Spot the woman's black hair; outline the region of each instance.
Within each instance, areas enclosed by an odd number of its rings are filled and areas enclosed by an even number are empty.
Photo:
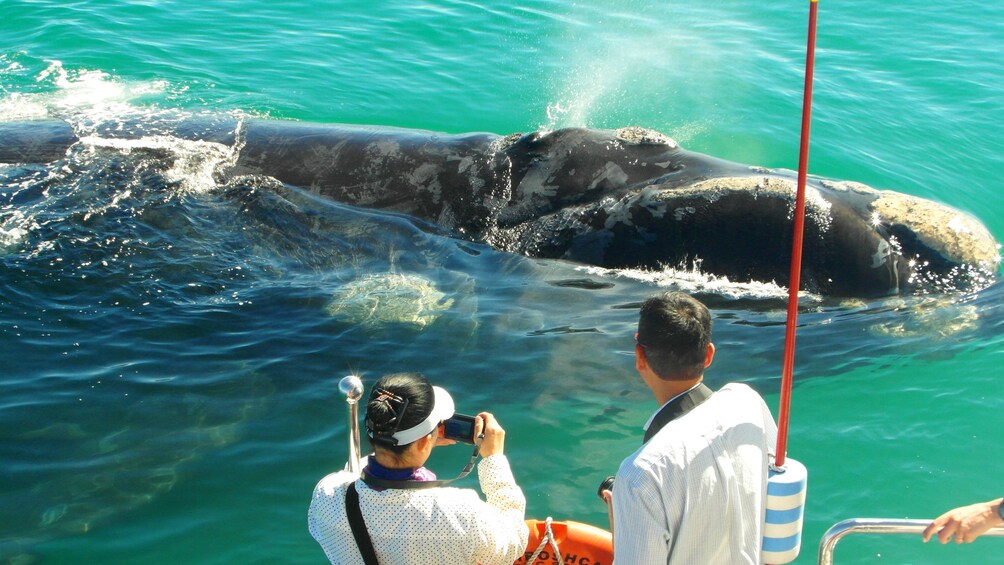
[[[366,410],[365,423],[371,447],[380,447],[398,455],[403,454],[411,444],[398,445],[396,439],[392,437],[395,432],[412,428],[425,420],[432,411],[434,403],[434,392],[432,386],[425,377],[417,373],[396,373],[385,376],[377,381],[372,388]]]

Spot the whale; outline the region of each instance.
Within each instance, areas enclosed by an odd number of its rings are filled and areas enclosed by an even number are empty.
[[[451,236],[534,258],[557,259],[610,269],[659,269],[684,267],[737,282],[787,283],[790,271],[797,175],[792,171],[737,163],[684,149],[670,137],[655,130],[634,126],[617,129],[566,128],[504,135],[491,133],[447,133],[391,127],[314,123],[229,116],[179,118],[168,123],[114,122],[81,127],[59,119],[0,123],[0,164],[48,163],[71,158],[76,150],[123,150],[111,140],[140,140],[127,146],[131,152],[144,148],[142,140],[170,138],[210,144],[224,149],[226,156],[214,166],[213,176],[222,184],[264,176],[343,204],[398,213],[429,224]],[[1000,268],[1000,245],[976,217],[940,202],[850,181],[808,177],[800,290],[825,296],[866,298],[911,293],[979,290],[995,282]],[[156,145],[159,158],[171,159],[160,143]]]

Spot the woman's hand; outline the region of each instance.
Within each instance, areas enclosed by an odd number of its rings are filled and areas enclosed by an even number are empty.
[[[483,434],[483,438],[480,449],[480,454],[484,457],[503,453],[504,445],[505,432],[491,413],[485,412],[477,414],[477,420],[475,423],[475,436],[478,437]]]

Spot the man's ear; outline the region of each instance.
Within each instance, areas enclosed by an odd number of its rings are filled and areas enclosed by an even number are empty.
[[[716,350],[714,344],[709,342],[706,353],[706,356],[704,362],[704,366],[705,368],[709,367],[712,363],[714,356]]]
[[[647,360],[645,357],[645,352],[644,348],[639,344],[635,344],[635,359],[636,363],[635,366],[637,371],[641,372],[648,367]]]

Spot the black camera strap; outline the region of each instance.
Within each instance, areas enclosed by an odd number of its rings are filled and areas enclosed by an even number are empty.
[[[656,415],[644,435],[643,443],[647,443],[652,438],[668,423],[684,415],[711,397],[713,391],[701,382],[688,391],[676,397],[667,403]]]
[[[379,565],[368,531],[361,513],[357,491],[355,487],[355,482],[351,482],[346,493],[345,502],[346,512],[350,527],[354,536],[364,562],[367,565]]]
[[[471,472],[480,453],[480,446],[484,436],[482,435],[478,437],[471,457],[467,464],[458,476],[452,479],[428,481],[414,480],[391,480],[374,477],[363,471],[360,478],[366,485],[391,489],[426,489],[446,486],[456,481],[465,477]]]

